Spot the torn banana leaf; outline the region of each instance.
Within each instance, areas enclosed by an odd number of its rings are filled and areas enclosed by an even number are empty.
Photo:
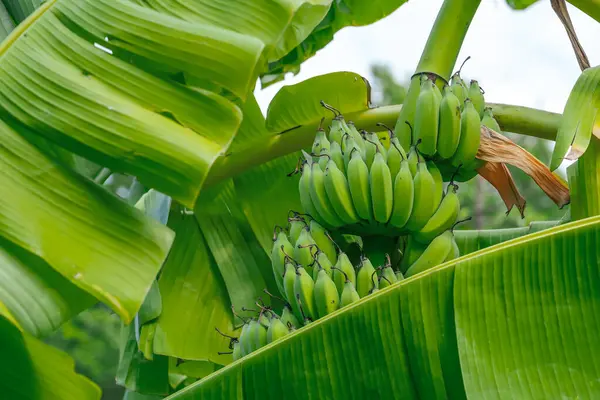
[[[526,202],[518,190],[511,174],[505,164],[498,162],[485,162],[482,166],[477,169],[478,173],[491,184],[495,187],[505,204],[507,209],[507,215],[512,209],[515,205],[519,211],[522,219],[524,216],[524,211]]]

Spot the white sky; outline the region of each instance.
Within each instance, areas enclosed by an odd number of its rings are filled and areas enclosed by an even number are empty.
[[[461,51],[458,64],[467,57],[472,56],[463,70],[463,76],[478,80],[486,92],[486,101],[513,104],[534,107],[561,113],[569,93],[579,75],[580,71],[564,28],[552,10],[548,0],[542,0],[523,12],[509,9],[504,0],[483,0],[470,28]],[[371,79],[369,68],[372,63],[381,62],[388,64],[398,79],[402,81],[413,73],[434,20],[441,5],[442,0],[411,0],[386,18],[366,27],[347,27],[336,34],[334,41],[304,63],[299,74],[261,91],[258,85],[256,95],[262,110],[266,113],[269,102],[284,84],[293,84],[314,76],[336,71],[352,71]],[[592,65],[600,64],[600,24],[569,4],[570,14],[580,40]]]

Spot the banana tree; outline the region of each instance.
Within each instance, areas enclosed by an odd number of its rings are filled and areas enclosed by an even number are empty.
[[[480,0],[444,0],[403,105],[372,107],[368,82],[352,72],[332,73],[281,89],[264,117],[252,93],[257,78],[267,85],[294,71],[345,26],[370,24],[402,6],[404,0],[351,1],[313,0],[291,1],[229,1],[72,0],[0,1],[0,88],[0,133],[2,137],[0,217],[1,271],[6,277],[0,281],[1,389],[7,398],[94,399],[101,397],[96,385],[74,372],[72,360],[38,340],[98,300],[109,306],[124,321],[117,382],[128,389],[127,398],[307,398],[311,397],[470,398],[594,398],[600,394],[600,367],[597,362],[600,297],[600,149],[597,114],[600,73],[598,67],[584,69],[561,115],[510,105],[488,103],[500,125],[494,130],[482,128],[476,172],[496,184],[508,207],[523,205],[506,172],[506,162],[523,169],[560,206],[571,202],[571,216],[562,221],[544,221],[518,230],[455,231],[461,256],[386,287],[235,361],[226,349],[239,334],[237,311],[258,306],[282,309],[281,301],[264,294],[280,292],[270,262],[274,226],[286,224],[290,210],[306,212],[299,193],[299,175],[287,176],[312,144],[319,126],[330,125],[335,118],[319,102],[331,105],[359,128],[386,136],[382,123],[392,127],[401,140],[410,140],[405,121],[412,114],[422,74],[429,74],[449,82],[459,50]],[[579,160],[569,168],[569,187],[525,151],[505,141],[499,130],[556,140],[552,169],[565,157]],[[396,237],[359,238],[338,232],[337,241],[345,248],[395,245]],[[117,174],[131,177],[132,184],[121,198],[107,190],[106,178]],[[600,8],[594,0],[571,2],[597,20]],[[529,6],[530,2],[509,2],[515,9]]]

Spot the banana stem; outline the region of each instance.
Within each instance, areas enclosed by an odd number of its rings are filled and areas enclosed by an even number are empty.
[[[205,187],[209,187],[221,181],[235,176],[253,167],[263,164],[276,158],[290,154],[310,146],[314,139],[319,120],[311,124],[304,125],[276,135],[249,143],[246,147],[236,152],[222,156],[216,160],[205,182]],[[554,141],[562,115],[536,109],[511,105],[488,103],[501,128],[506,131]],[[392,105],[346,114],[345,119],[353,121],[357,128],[375,132],[381,131],[382,127],[376,124],[394,125],[400,113],[402,105]],[[331,119],[325,121],[330,124]]]

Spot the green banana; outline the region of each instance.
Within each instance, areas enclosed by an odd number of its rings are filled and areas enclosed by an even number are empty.
[[[325,223],[335,228],[337,228],[344,225],[344,223],[335,213],[327,195],[324,182],[324,174],[318,163],[313,163],[312,166],[310,190],[310,197],[318,213]]]
[[[333,142],[331,145],[330,154],[331,159],[332,159],[340,170],[344,173],[345,173],[346,169],[343,156],[341,147],[337,142]]]
[[[324,174],[324,182],[327,196],[333,206],[335,212],[345,224],[349,225],[359,222],[359,217],[354,207],[350,190],[346,177],[342,171],[337,166],[334,161],[330,159]]]
[[[310,274],[308,274],[306,269],[300,266],[296,270],[296,278],[294,284],[294,295],[300,309],[304,316],[304,319],[308,318],[313,322],[317,317],[316,309],[314,301],[314,282]]]
[[[453,156],[458,146],[460,138],[461,106],[461,102],[450,87],[446,86],[444,89],[444,94],[440,106],[439,119],[438,140],[437,147],[438,155],[443,159],[448,159]]]
[[[340,300],[338,291],[335,284],[325,270],[321,269],[319,272],[317,279],[314,285],[314,302],[316,306],[318,318],[321,318],[329,314],[338,309]]]
[[[484,96],[481,88],[476,80],[471,80],[470,83],[468,93],[468,97],[473,104],[480,118],[482,118],[484,110],[485,104]]]
[[[483,116],[481,122],[483,125],[492,130],[498,133],[501,133],[502,131],[498,123],[494,117],[493,114],[491,107],[487,107],[484,109]]]
[[[420,153],[430,156],[434,156],[437,151],[437,139],[439,120],[439,116],[440,102],[435,91],[433,82],[425,76],[424,77],[421,84],[421,88],[419,96],[417,100],[415,115],[414,128],[415,140],[421,140]]]
[[[309,226],[305,226],[302,230],[298,239],[294,245],[293,257],[296,262],[307,270],[311,275],[313,271],[312,265],[314,261],[311,250],[311,246],[316,244],[316,243],[310,234]]]
[[[284,278],[284,284],[285,296],[291,307],[293,313],[297,320],[303,320],[302,313],[297,303],[294,291],[294,287],[296,279],[296,271],[295,267],[292,263],[291,259],[287,258],[286,259]]]
[[[324,148],[318,153],[319,157],[319,165],[324,172],[325,170],[328,162],[331,158],[330,154],[330,150]]]
[[[322,153],[320,152],[325,149],[329,151],[331,145],[329,141],[326,136],[325,132],[320,126],[318,130],[317,130],[315,138],[313,142],[312,149],[311,148],[312,153],[317,155]]]
[[[367,132],[363,131],[365,135],[365,162],[368,168],[370,169],[372,165],[374,158],[378,148],[377,144],[375,142],[371,141],[371,139],[366,137],[366,133]]]
[[[243,357],[242,352],[242,348],[241,344],[237,341],[233,343],[233,350],[232,355],[233,361],[237,361],[239,359]]]
[[[426,165],[428,170],[433,178],[435,183],[435,190],[432,194],[433,198],[433,202],[436,208],[440,203],[442,199],[443,193],[443,178],[441,172],[433,161],[427,161]]]
[[[247,337],[247,354],[251,353],[266,345],[267,343],[267,329],[260,323],[256,319],[252,319],[249,323],[249,327],[246,333]]]
[[[349,161],[347,169],[348,182],[353,204],[359,217],[365,220],[373,220],[373,213],[371,203],[371,192],[369,186],[369,171],[366,164],[360,155],[358,150],[354,149],[353,148],[350,163]]]
[[[415,175],[416,177],[419,154],[416,146],[411,146],[408,156],[408,163],[410,171],[413,177],[413,179]]]
[[[274,317],[271,322],[267,331],[267,343],[271,343],[280,338],[285,336],[289,333],[289,329],[278,317]]]
[[[252,344],[250,338],[249,330],[251,326],[249,322],[245,322],[242,328],[239,339],[240,351],[241,357],[242,357],[248,354],[252,351],[251,348]]]
[[[390,138],[390,145],[387,154],[386,162],[390,170],[391,175],[393,181],[400,170],[400,163],[407,158],[406,152],[404,150],[401,146],[398,139],[394,134],[394,133],[391,129],[386,127],[389,132]],[[385,127],[385,125],[378,123],[377,125]]]
[[[409,277],[419,273],[443,263],[449,253],[452,249],[452,243],[453,235],[451,231],[447,231],[436,237],[427,247],[423,253],[410,267],[406,272],[405,276]]]
[[[408,129],[410,125],[414,126],[415,113],[417,101],[420,93],[421,79],[419,75],[416,75],[412,77],[408,91],[403,103],[395,128],[395,132],[403,148],[408,149],[413,142],[411,130]]]
[[[455,239],[454,235],[453,234],[452,241],[452,246],[451,250],[448,254],[448,255],[444,260],[444,262],[446,262],[457,258],[460,257],[460,251]]]
[[[405,274],[408,269],[421,255],[425,250],[427,246],[415,241],[411,234],[408,239],[400,266],[400,271]]]
[[[348,124],[346,125],[347,131],[348,134],[352,136],[356,144],[359,148],[360,149],[362,154],[365,154],[366,146],[366,144],[362,136],[357,129],[352,121],[348,121]]]
[[[309,224],[310,233],[317,246],[322,252],[326,254],[330,262],[334,264],[337,262],[337,253],[333,243],[329,237],[325,228],[316,221],[312,220]]]
[[[323,221],[323,219],[317,211],[311,198],[310,189],[312,178],[312,170],[310,165],[306,160],[303,164],[301,177],[299,181],[299,187],[300,201],[303,209],[305,213],[309,214],[312,218],[317,219],[320,221]]]
[[[382,274],[379,280],[379,288],[382,289],[398,281],[396,275],[393,270],[390,266],[385,266],[387,267],[383,268]]]
[[[418,162],[417,172],[414,178],[414,200],[411,214],[405,226],[408,231],[414,232],[422,229],[433,214],[438,204],[433,203],[435,199],[433,195],[435,193],[436,185],[435,181],[430,172],[428,171],[426,162],[422,159]]]
[[[353,137],[349,135],[345,135],[343,139],[344,144],[342,147],[343,154],[345,167],[347,172],[349,163],[354,152],[357,152],[360,157],[364,160],[364,154],[361,149],[356,143]]]
[[[289,241],[285,232],[281,229],[279,233],[275,230],[273,239],[274,241],[273,247],[271,253],[272,268],[276,283],[280,292],[284,294],[283,277],[285,270],[285,258],[286,254],[292,254],[294,249],[292,244]]]
[[[361,260],[361,266],[358,272],[356,279],[356,286],[358,294],[361,298],[367,296],[374,288],[378,287],[378,281],[373,279],[373,275],[377,272],[368,258],[363,257]]]
[[[456,191],[459,187],[456,185],[451,183],[448,187],[447,192],[433,216],[429,220],[425,226],[419,231],[414,233],[413,236],[415,240],[424,244],[430,243],[433,239],[445,231],[451,228],[456,221],[460,210],[460,203]]]
[[[333,265],[325,253],[318,249],[317,248],[317,252],[314,256],[316,266],[314,267],[312,275],[315,282],[321,269],[325,270],[325,271],[331,278],[332,274],[332,269]]]
[[[401,280],[405,279],[404,276],[400,270],[396,271],[395,273],[397,281],[401,281]]]
[[[351,262],[346,253],[340,252],[337,262],[332,269],[332,276],[338,290],[339,292],[343,291],[344,283],[347,279],[353,283],[356,283],[356,272]]]
[[[353,282],[347,280],[344,285],[340,299],[340,309],[360,299],[360,297],[357,291]]]
[[[467,90],[465,82],[461,78],[458,72],[452,76],[451,81],[451,89],[454,95],[458,98],[460,107],[462,112],[463,105],[468,96],[467,95]]]
[[[298,215],[294,215],[294,216],[287,219],[290,225],[289,231],[290,243],[296,243],[301,233],[307,226],[306,221],[302,217]]]
[[[296,318],[292,312],[291,305],[287,304],[284,307],[280,320],[283,323],[289,328],[296,328],[300,326],[300,325],[297,318]]]
[[[339,111],[333,107],[327,104],[323,101],[320,101],[321,106],[332,112],[334,114],[334,118],[332,119],[329,131],[329,138],[331,142],[337,142],[341,145],[342,138],[345,132],[345,122],[343,117]],[[315,153],[313,150],[313,153],[317,154],[319,153]],[[323,121],[321,119],[321,124]]]
[[[458,147],[454,155],[450,160],[451,166],[458,167],[462,164],[464,168],[468,169],[469,164],[474,162],[480,143],[480,120],[479,115],[471,101],[468,98],[465,103],[465,107],[461,115],[461,133]]]
[[[414,197],[414,186],[413,177],[410,170],[408,160],[404,159],[401,163],[400,169],[394,181],[393,204],[392,214],[390,220],[390,224],[395,227],[401,229],[404,227],[412,212]]]
[[[381,152],[377,151],[373,164],[370,169],[370,188],[374,220],[381,223],[387,223],[391,215],[393,204],[393,188],[391,174],[389,169]]]

